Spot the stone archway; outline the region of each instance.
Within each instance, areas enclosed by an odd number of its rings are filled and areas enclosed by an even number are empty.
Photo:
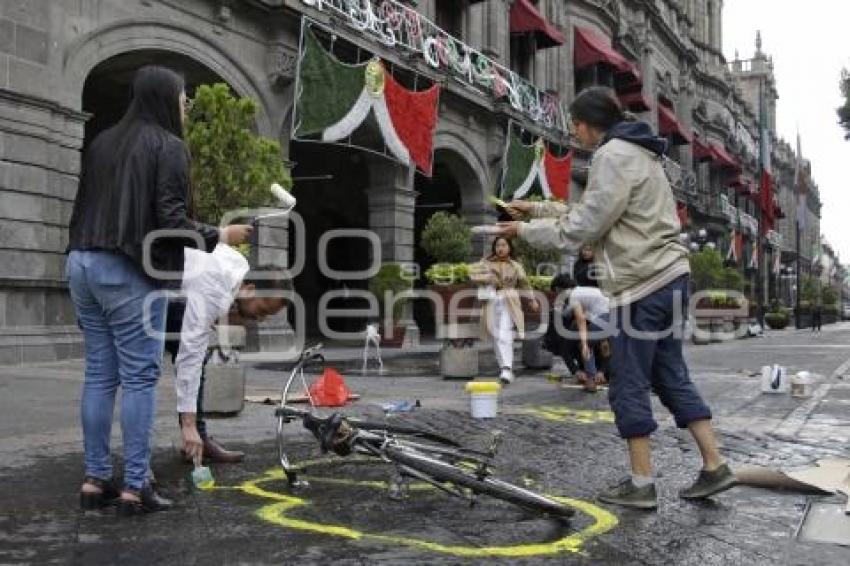
[[[123,54],[150,51],[168,53],[184,57],[201,65],[230,85],[239,95],[253,98],[259,102],[261,110],[258,120],[258,130],[261,135],[273,137],[277,134],[270,117],[273,113],[273,95],[248,69],[244,64],[230,54],[227,48],[209,37],[203,36],[194,30],[165,21],[124,20],[107,25],[81,37],[67,48],[64,55],[62,85],[65,90],[66,104],[72,108],[82,108],[84,86],[90,75],[100,64]]]
[[[180,73],[185,81],[187,95],[191,97],[197,87],[203,84],[226,82],[224,78],[202,64],[184,55],[156,50],[141,50],[122,53],[103,61],[92,69],[86,79],[82,93],[82,110],[90,116],[85,126],[84,147],[100,132],[116,123],[124,115],[130,102],[131,94],[131,84],[137,70],[146,65],[156,64],[172,69]]]
[[[481,159],[467,141],[451,133],[438,133],[435,138],[434,166],[431,178],[417,174],[414,180],[416,199],[414,218],[414,260],[423,274],[434,262],[421,248],[422,232],[431,216],[440,211],[459,215],[470,225],[496,220],[488,217],[486,197],[490,183]],[[428,334],[434,330],[433,312],[428,301],[416,301],[414,305],[414,316],[423,333]],[[471,260],[481,255],[484,242],[474,239],[473,257],[467,258]],[[424,276],[417,284],[425,286]]]
[[[434,142],[435,151],[434,160],[435,166],[445,167],[458,184],[460,189],[460,207],[459,211],[469,222],[478,222],[486,209],[486,199],[492,183],[485,160],[465,138],[453,132],[444,131],[436,133]]]

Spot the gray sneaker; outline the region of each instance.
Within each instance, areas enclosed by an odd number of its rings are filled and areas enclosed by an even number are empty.
[[[736,477],[727,464],[722,464],[720,467],[712,471],[701,470],[698,477],[694,483],[689,487],[680,491],[679,496],[684,499],[701,499],[706,498],[724,491],[732,487],[736,484]]]
[[[644,509],[653,509],[657,507],[657,494],[655,484],[642,487],[637,487],[629,477],[618,484],[599,494],[596,498],[602,502]]]

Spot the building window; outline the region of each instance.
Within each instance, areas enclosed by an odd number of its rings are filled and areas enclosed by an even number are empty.
[[[615,88],[615,78],[613,68],[608,64],[600,63],[577,70],[575,74],[576,93],[579,93],[586,88],[593,86],[605,86],[611,88]]]
[[[511,35],[510,40],[510,68],[522,77],[532,81],[533,60],[535,51],[533,43],[533,36],[529,35]]]
[[[455,0],[436,0],[435,13],[435,23],[446,32],[456,38],[463,39],[463,15],[465,3]]]

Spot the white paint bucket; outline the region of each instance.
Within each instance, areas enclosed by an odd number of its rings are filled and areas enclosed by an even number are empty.
[[[790,381],[788,377],[786,367],[778,365],[767,366],[762,366],[761,389],[762,393],[783,394],[788,393],[790,388]]]
[[[791,378],[791,394],[793,397],[804,398],[812,397],[814,386],[814,382],[809,371],[800,371]]]
[[[496,418],[498,410],[498,399],[501,386],[498,382],[491,382],[471,382],[466,384],[465,389],[470,394],[471,404],[471,413],[473,418],[481,419],[486,418]]]

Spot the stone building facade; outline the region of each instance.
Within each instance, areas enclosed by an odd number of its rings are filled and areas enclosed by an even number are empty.
[[[472,225],[496,219],[485,200],[499,185],[509,122],[555,143],[566,144],[564,109],[580,89],[593,83],[616,87],[624,103],[671,138],[676,192],[688,232],[704,227],[722,250],[728,247],[731,228],[740,221],[728,213],[734,208],[758,216],[757,199],[743,189],[758,179],[758,105],[753,97],[753,80],[762,84],[768,103],[778,201],[787,218],[778,222],[775,253],[792,251],[788,228],[795,215],[795,155],[789,145],[775,137],[776,89],[769,60],[758,50],[753,60],[726,62],[722,54],[721,0],[161,0],[0,0],[0,364],[79,357],[82,349],[64,279],[64,252],[82,151],[93,135],[121,115],[133,71],[147,62],[176,66],[185,74],[189,88],[208,82],[226,81],[238,95],[254,98],[260,105],[257,132],[282,141],[286,158],[293,162],[299,208],[306,225],[304,269],[295,282],[307,305],[314,305],[324,291],[364,288],[366,282],[333,280],[317,270],[314,243],[327,228],[370,229],[379,235],[382,261],[427,261],[418,249],[419,235],[427,217],[439,208],[460,212]],[[356,51],[380,56],[392,66],[413,72],[442,85],[431,178],[370,152],[344,146],[291,141],[295,80],[303,18],[308,18]],[[445,66],[429,65],[421,53],[383,40],[375,33],[388,4],[395,15],[409,8],[439,27],[518,86],[527,101],[521,103],[488,94]],[[268,226],[261,233],[260,262],[289,262],[288,249],[296,246],[285,229]],[[337,270],[359,270],[372,254],[366,243],[353,241],[337,252]],[[806,239],[819,235],[817,188],[810,182]],[[572,198],[579,198],[586,171],[579,151],[574,165]],[[532,29],[517,30],[513,10],[521,10]],[[476,253],[486,244],[477,240]]]

